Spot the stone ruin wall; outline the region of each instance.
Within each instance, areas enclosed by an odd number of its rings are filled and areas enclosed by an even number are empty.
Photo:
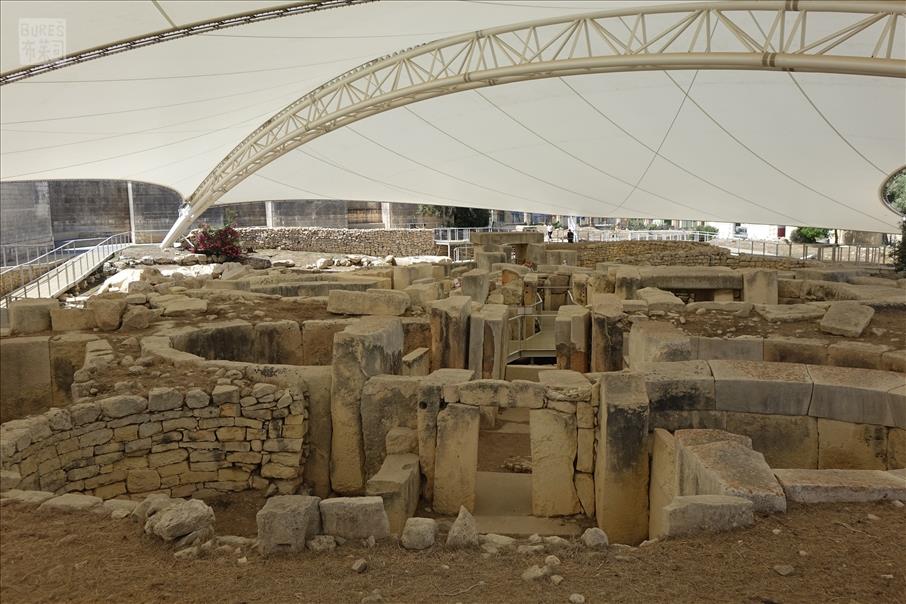
[[[581,242],[573,244],[554,243],[544,245],[549,251],[569,250],[577,252],[577,266],[594,269],[598,262],[616,262],[628,264],[643,265],[723,266],[734,268],[763,268],[781,270],[789,270],[813,265],[814,261],[806,261],[793,258],[769,257],[746,254],[732,256],[728,250],[701,242],[669,241],[619,241],[615,242]]]
[[[282,249],[286,250],[369,255],[382,257],[387,255],[402,256],[433,255],[435,251],[433,231],[428,229],[343,229],[304,227],[249,227],[236,229],[240,234],[243,245],[258,249]]]
[[[264,490],[273,485],[278,492],[291,493],[300,485],[307,452],[308,407],[305,393],[292,389],[281,389],[266,383],[234,385],[228,377],[220,380],[230,383],[207,388],[153,388],[147,396],[121,395],[55,408],[36,416],[5,422],[0,429],[3,471],[19,476],[18,489],[38,489],[57,493],[79,491],[104,499],[161,492],[177,497],[214,495],[254,488]]]

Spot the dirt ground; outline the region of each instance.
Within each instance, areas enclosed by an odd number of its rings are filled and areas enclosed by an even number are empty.
[[[575,548],[556,552],[562,563],[555,571],[565,579],[558,587],[545,580],[526,582],[519,576],[530,564],[542,564],[546,554],[501,554],[485,557],[475,551],[448,551],[438,547],[422,552],[408,552],[389,540],[370,550],[351,542],[330,553],[263,559],[251,554],[247,564],[239,564],[235,555],[187,561],[175,560],[170,547],[142,535],[132,521],[103,519],[91,514],[46,516],[35,511],[7,505],[0,509],[0,600],[6,604],[33,602],[291,602],[356,603],[377,588],[386,602],[491,602],[495,603],[566,602],[571,593],[582,593],[589,602],[810,602],[906,602],[906,512],[885,502],[873,504],[846,504],[792,507],[787,514],[760,518],[754,527],[730,533],[666,541],[632,550],[610,548],[605,554]],[[349,566],[359,557],[367,559],[369,570],[358,575]],[[796,569],[791,576],[780,576],[772,567],[787,563]]]
[[[517,457],[531,458],[530,438],[528,434],[513,434],[488,431],[482,431],[479,438],[478,451],[478,471],[502,472],[511,471],[504,467],[504,462],[511,457]]]
[[[676,324],[688,334],[715,337],[732,337],[746,335],[765,337],[790,337],[820,339],[833,343],[843,341],[855,341],[874,344],[888,345],[894,348],[906,348],[906,310],[893,308],[877,309],[868,327],[858,339],[828,334],[820,330],[818,320],[776,323],[765,320],[754,312],[747,318],[736,317],[733,313],[710,311],[703,314],[684,313],[685,324],[673,319]],[[655,320],[667,320],[662,317]]]

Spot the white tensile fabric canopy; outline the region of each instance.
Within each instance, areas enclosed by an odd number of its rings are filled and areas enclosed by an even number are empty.
[[[183,36],[11,81],[0,88],[0,177],[4,181],[83,178],[124,179],[157,183],[178,190],[199,214],[204,203],[315,198],[432,203],[572,215],[676,218],[753,223],[803,225],[890,232],[898,229],[899,217],[879,201],[880,184],[906,162],[906,25],[901,2],[864,2],[854,15],[842,10],[856,2],[837,2],[838,12],[824,10],[830,2],[778,1],[734,11],[728,2],[704,3],[683,22],[679,4],[669,2],[394,0],[338,6]],[[572,30],[562,24],[551,48],[578,56],[586,43],[589,57],[526,79],[525,70],[505,69],[478,87],[464,77],[459,86],[360,111],[355,120],[320,127],[299,146],[290,145],[262,160],[238,160],[212,182],[223,183],[240,163],[248,170],[214,195],[192,195],[219,163],[257,128],[299,98],[364,63],[427,42],[516,23],[563,19],[597,11],[624,11],[608,21],[582,20]],[[22,68],[23,25],[42,18],[64,19],[67,54],[194,23],[287,5],[263,2],[159,2],[5,2],[1,4],[0,68],[6,76]],[[640,65],[667,43],[688,47],[696,57]],[[786,61],[782,42],[788,39],[800,58],[830,45],[815,61],[790,64],[791,71],[765,70]],[[531,48],[551,27],[509,37],[513,55]],[[626,53],[627,39],[637,64],[613,68],[590,55]],[[749,57],[715,58],[715,52],[736,52],[738,44],[760,63],[748,65]],[[630,13],[669,4],[669,14],[652,14],[645,20]],[[796,19],[808,7],[808,28]]]

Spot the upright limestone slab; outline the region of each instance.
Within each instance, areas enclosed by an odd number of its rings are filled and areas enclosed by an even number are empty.
[[[501,304],[486,304],[482,309],[471,316],[469,331],[468,368],[474,371],[479,378],[504,379],[507,353],[509,306]]]
[[[450,404],[437,415],[437,438],[434,483],[434,509],[441,513],[453,514],[462,506],[470,510],[474,510],[480,411],[478,407],[458,404]]]
[[[430,501],[433,497],[437,435],[437,419],[443,399],[443,390],[445,385],[462,383],[470,381],[475,373],[470,370],[458,369],[440,369],[432,373],[421,381],[418,394],[417,426],[419,459],[421,470],[425,477],[423,485],[423,496]]]
[[[649,532],[650,538],[658,538],[666,534],[666,517],[664,509],[674,498],[677,494],[676,453],[674,437],[670,432],[662,429],[655,429],[653,433],[649,503],[650,503]]]
[[[332,371],[331,411],[332,423],[331,476],[332,487],[337,493],[346,494],[361,492],[365,485],[363,443],[360,404],[363,387],[368,378],[380,374],[399,374],[401,367],[403,336],[401,322],[397,318],[367,317],[335,335]]]
[[[622,322],[625,317],[620,300],[614,294],[598,294],[592,310],[591,321],[591,347],[590,370],[595,372],[608,371],[620,371],[623,367],[624,345],[624,335]]]
[[[469,319],[471,311],[471,299],[467,296],[452,296],[447,299],[436,301],[431,304],[432,369],[448,368],[465,369],[467,365]]]
[[[385,444],[387,433],[393,428],[401,426],[415,430],[417,425],[416,421],[419,385],[422,378],[392,375],[380,375],[369,379],[363,387],[361,399],[361,412],[365,470],[366,479],[370,478],[378,472],[386,456]]]
[[[570,369],[583,373],[589,371],[590,314],[588,309],[582,306],[566,305],[560,307],[555,322],[554,334],[558,369]]]
[[[642,374],[630,373],[606,373],[601,376],[601,387],[599,413],[599,431],[595,471],[596,511],[598,526],[608,534],[613,543],[636,544],[648,537],[648,494],[649,474],[648,451],[648,399]]]
[[[549,409],[534,409],[529,412],[532,462],[532,514],[538,516],[556,516],[577,514],[581,509],[573,478],[577,449],[577,427],[575,414],[569,414]]]

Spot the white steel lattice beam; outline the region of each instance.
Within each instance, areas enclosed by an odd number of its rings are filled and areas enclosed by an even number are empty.
[[[284,108],[252,133],[224,158],[195,190],[161,246],[167,246],[184,233],[197,217],[237,184],[280,156],[326,133],[378,113],[426,99],[467,90],[540,78],[644,70],[711,69],[799,71],[906,78],[906,59],[895,55],[894,35],[906,17],[906,4],[894,0],[737,0],[616,10],[546,19],[469,33],[428,43],[368,62],[326,83]],[[847,23],[831,31],[822,28],[820,15],[832,13]],[[769,27],[760,28],[756,15]]]

